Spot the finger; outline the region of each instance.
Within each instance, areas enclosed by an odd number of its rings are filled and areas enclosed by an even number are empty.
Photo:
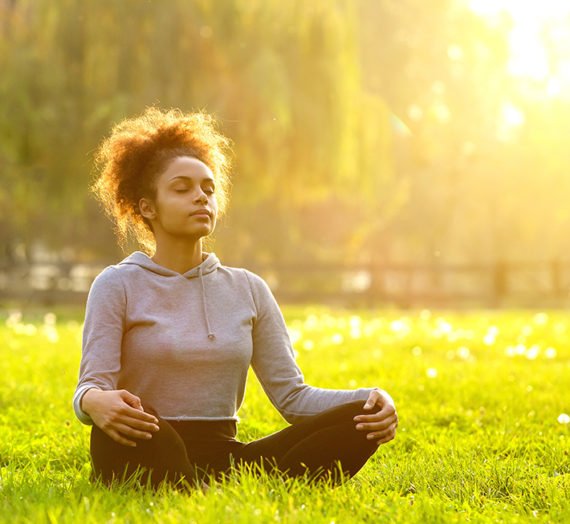
[[[387,428],[398,421],[396,414],[388,417],[380,420],[374,420],[367,422],[361,422],[357,423],[356,428],[358,430],[382,430]]]
[[[128,425],[124,424],[115,424],[113,429],[119,432],[123,435],[127,437],[135,438],[139,439],[148,440],[152,438],[152,434],[149,432],[138,430]]]
[[[394,434],[378,440],[377,443],[378,446],[382,444],[387,443],[391,441],[395,438],[395,434]]]
[[[382,419],[390,415],[396,414],[396,410],[394,404],[385,404],[381,409],[374,413],[368,414],[362,414],[356,416],[352,419],[356,421],[377,420]]]
[[[374,422],[387,419],[395,415],[394,413],[386,410],[382,410],[372,414],[366,415],[358,415],[352,419],[356,422]]]
[[[395,430],[387,430],[385,431],[368,433],[365,437],[369,440],[378,440],[378,439],[382,440],[387,438],[388,437],[393,438],[395,434]]]
[[[156,417],[149,413],[144,412],[134,408],[127,404],[124,404],[122,411],[121,409],[121,414],[128,416],[132,418],[141,420],[147,422],[158,424],[158,420]]]
[[[142,405],[139,397],[133,394],[128,391],[123,389],[124,390],[120,390],[120,395],[123,400],[130,405],[135,408],[142,408]]]
[[[397,423],[393,423],[390,427],[383,430],[374,431],[367,434],[367,439],[391,440],[396,434]]]
[[[377,390],[373,390],[369,395],[369,396],[366,402],[363,407],[364,410],[372,409],[378,402],[381,398],[380,394]]]
[[[136,442],[129,440],[125,438],[115,430],[108,430],[107,433],[112,439],[120,444],[130,447],[136,447]]]
[[[142,420],[129,417],[124,417],[119,422],[139,430],[147,432],[155,432],[159,431],[160,427],[154,423],[146,422],[142,421]]]

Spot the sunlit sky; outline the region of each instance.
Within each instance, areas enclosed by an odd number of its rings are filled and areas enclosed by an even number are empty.
[[[511,49],[511,55],[509,63],[509,71],[514,76],[525,77],[544,84],[548,95],[554,97],[562,95],[565,90],[570,89],[570,0],[469,0],[470,9],[483,17],[495,18],[506,12],[513,20],[513,28],[508,36]]]

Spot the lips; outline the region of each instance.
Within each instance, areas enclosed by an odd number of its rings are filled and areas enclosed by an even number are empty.
[[[202,216],[210,218],[212,218],[212,213],[208,210],[204,208],[203,208],[190,213],[190,216]]]

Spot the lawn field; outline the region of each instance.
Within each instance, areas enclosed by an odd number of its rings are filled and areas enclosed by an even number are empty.
[[[346,311],[315,307],[287,307],[284,312],[301,368],[309,385],[331,388],[381,387],[393,394],[401,423],[395,440],[381,447],[359,474],[340,488],[310,486],[304,480],[286,481],[242,473],[222,483],[213,484],[208,492],[187,494],[166,487],[155,493],[134,487],[113,491],[89,484],[89,428],[76,421],[71,405],[80,360],[81,310],[31,311],[0,309],[0,521],[13,523],[108,522],[302,522],[319,523],[372,522],[432,523],[441,522],[570,522],[570,318],[566,312],[546,311],[475,312],[364,310]],[[239,440],[252,440],[284,427],[285,423],[268,401],[252,373],[240,415]]]

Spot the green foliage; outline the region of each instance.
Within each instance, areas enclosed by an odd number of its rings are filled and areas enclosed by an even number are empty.
[[[568,503],[570,495],[570,427],[560,415],[570,413],[567,391],[570,366],[570,326],[565,312],[479,312],[475,313],[371,311],[343,311],[320,308],[287,308],[285,312],[299,362],[310,385],[337,388],[378,385],[393,394],[401,421],[396,439],[381,448],[357,476],[338,489],[310,486],[302,480],[284,482],[267,476],[257,479],[246,471],[213,486],[207,493],[184,494],[167,488],[155,494],[131,486],[111,492],[89,484],[88,429],[74,419],[70,402],[77,376],[81,330],[79,312],[58,311],[56,316],[39,312],[0,314],[1,360],[0,423],[0,520],[7,522],[292,522],[528,522],[563,522],[570,519]],[[239,436],[242,440],[257,438],[285,426],[252,375],[242,409]]]
[[[223,130],[235,143],[233,200],[227,219],[218,229],[216,250],[239,266],[252,256],[283,262],[293,258],[352,261],[371,259],[477,261],[565,258],[570,245],[566,230],[570,221],[567,142],[570,120],[567,91],[568,25],[562,20],[545,22],[542,33],[551,76],[540,81],[509,74],[509,34],[515,21],[505,12],[491,20],[473,13],[467,0],[311,0],[215,0],[64,0],[4,1],[0,8],[0,249],[9,255],[19,243],[29,248],[39,241],[55,249],[72,248],[79,259],[118,256],[109,225],[88,195],[93,152],[114,123],[139,113],[148,105],[206,110],[218,116]],[[505,106],[521,112],[523,123],[505,122]],[[535,5],[538,20],[542,21],[540,4]]]
[[[93,151],[115,122],[141,112],[146,106],[177,107],[187,111],[203,108],[219,117],[224,132],[235,141],[236,157],[232,230],[225,235],[234,240],[236,230],[246,237],[259,223],[259,213],[265,206],[273,211],[266,218],[289,239],[299,227],[291,217],[291,209],[327,198],[357,175],[363,182],[357,192],[363,199],[380,170],[389,179],[390,167],[385,149],[378,161],[378,148],[390,142],[384,130],[389,117],[385,107],[363,103],[372,97],[364,93],[359,76],[359,62],[354,35],[356,22],[348,1],[293,2],[228,0],[222,2],[174,0],[137,1],[68,0],[56,3],[43,1],[17,2],[0,9],[0,22],[4,28],[0,65],[3,73],[0,85],[0,161],[7,166],[1,171],[0,206],[1,239],[4,244],[46,242],[56,247],[72,246],[91,255],[109,251],[112,241],[106,221],[95,218],[97,212],[87,193]],[[281,248],[284,238],[276,242],[271,232],[264,247],[274,255]],[[364,128],[375,139],[360,143],[359,136]],[[355,199],[343,190],[345,200]]]

